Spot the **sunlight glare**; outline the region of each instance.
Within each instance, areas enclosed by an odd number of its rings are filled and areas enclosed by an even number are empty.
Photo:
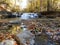
[[[20,4],[21,9],[27,8],[27,6],[28,0],[22,0],[22,2]]]

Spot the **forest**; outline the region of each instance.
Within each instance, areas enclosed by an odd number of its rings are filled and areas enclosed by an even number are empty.
[[[60,11],[60,0],[0,0],[0,11],[5,10],[11,12],[37,12],[50,11]]]

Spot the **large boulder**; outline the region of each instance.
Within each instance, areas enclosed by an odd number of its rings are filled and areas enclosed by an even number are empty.
[[[31,33],[30,30],[26,30],[18,34],[17,35],[17,36],[21,42],[21,43],[25,45],[27,40],[28,41],[30,41],[28,42],[32,45],[34,44],[34,38],[35,38],[34,34]]]

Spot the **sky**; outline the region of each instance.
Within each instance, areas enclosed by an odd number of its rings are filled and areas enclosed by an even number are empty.
[[[22,9],[27,8],[28,0],[23,0],[19,1],[21,0],[16,0],[16,5],[17,5]]]

